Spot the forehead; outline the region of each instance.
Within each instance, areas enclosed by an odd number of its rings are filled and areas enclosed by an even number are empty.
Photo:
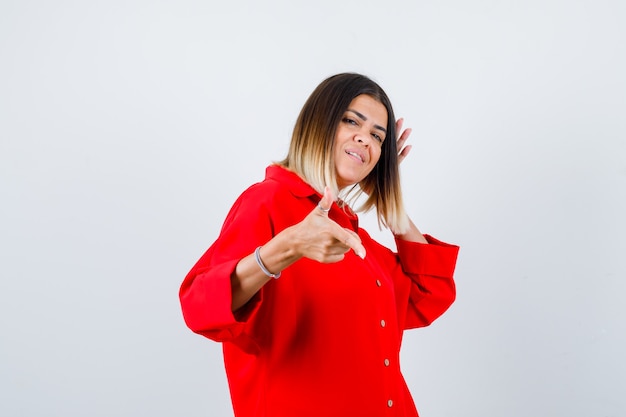
[[[383,126],[387,126],[387,121],[388,117],[386,108],[381,102],[368,95],[362,94],[353,99],[348,107],[348,110],[354,110],[360,113],[376,124]]]

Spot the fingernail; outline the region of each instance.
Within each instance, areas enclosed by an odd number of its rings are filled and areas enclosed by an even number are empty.
[[[364,259],[366,254],[364,249],[363,251],[361,251],[357,252],[357,255],[362,259]]]

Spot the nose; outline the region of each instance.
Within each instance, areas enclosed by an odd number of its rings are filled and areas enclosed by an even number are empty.
[[[369,146],[371,139],[371,138],[368,133],[367,133],[363,131],[360,131],[354,134],[354,140],[366,146]]]

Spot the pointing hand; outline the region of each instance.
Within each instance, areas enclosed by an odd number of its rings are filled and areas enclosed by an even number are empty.
[[[344,228],[328,217],[328,214],[334,202],[334,198],[330,190],[327,186],[322,197],[316,208],[311,211],[304,220],[295,226],[296,230],[295,236],[296,238],[295,247],[298,248],[302,256],[324,263],[331,263],[341,261],[344,257],[346,252],[352,249],[359,257],[364,258],[366,252],[357,233],[349,229]]]

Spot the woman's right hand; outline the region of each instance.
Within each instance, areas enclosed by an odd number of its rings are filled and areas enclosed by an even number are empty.
[[[317,206],[300,222],[282,231],[260,248],[259,255],[266,269],[276,274],[303,257],[326,263],[340,262],[351,248],[361,258],[365,258],[365,249],[359,237],[354,231],[344,228],[329,218],[327,209],[332,206],[334,199],[328,186],[322,198]],[[232,311],[236,311],[248,302],[270,279],[257,264],[253,253],[240,260],[231,276],[232,304]]]
[[[332,205],[334,200],[332,193],[327,186],[324,194],[317,207],[310,212],[301,222],[291,227],[289,232],[295,249],[300,256],[324,263],[331,263],[341,261],[346,253],[351,249],[361,258],[365,257],[366,252],[357,233],[349,229],[340,226],[328,216],[328,212]]]

